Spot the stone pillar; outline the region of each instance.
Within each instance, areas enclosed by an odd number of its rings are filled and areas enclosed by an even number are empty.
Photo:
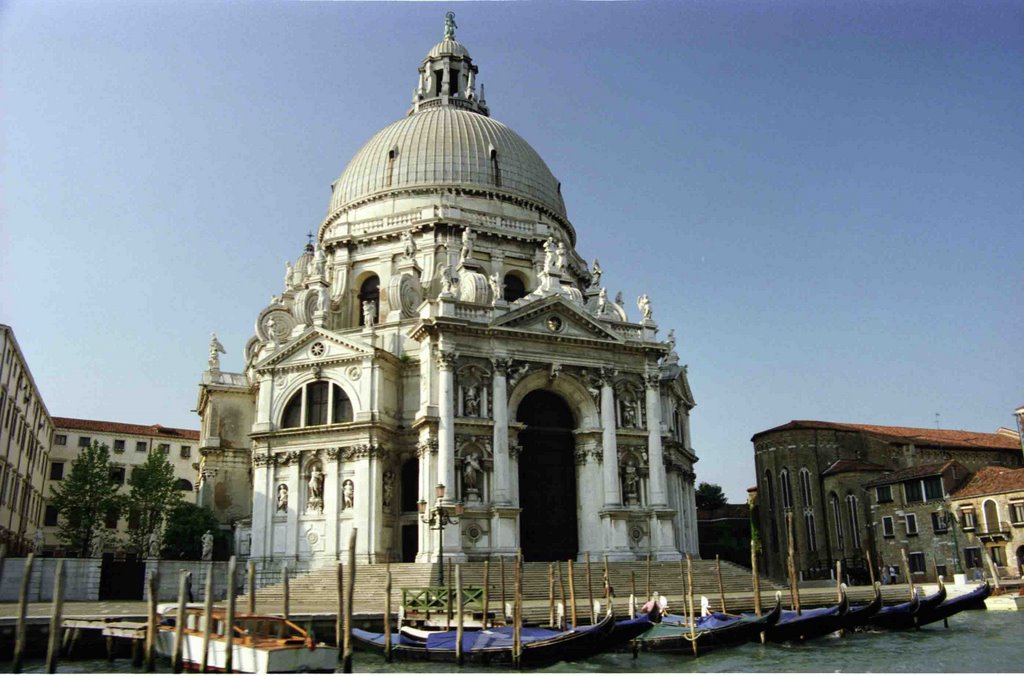
[[[325,475],[323,492],[324,500],[324,511],[327,526],[325,534],[325,554],[328,558],[336,559],[338,554],[338,532],[337,521],[340,503],[340,464],[337,449],[328,451],[324,462],[325,466],[324,471]]]
[[[288,477],[287,482],[289,494],[289,508],[287,516],[287,538],[285,550],[285,555],[293,561],[297,553],[298,539],[301,535],[298,531],[298,518],[305,508],[305,503],[300,489],[301,473],[301,454],[296,451],[287,453],[288,463]]]
[[[269,546],[270,522],[277,503],[276,491],[270,484],[270,478],[272,474],[271,456],[265,451],[255,453],[253,476],[253,504],[251,534],[252,538],[250,558],[257,559],[269,556],[270,552]]]
[[[446,503],[454,502],[455,490],[454,443],[454,367],[456,355],[452,352],[438,351],[437,356],[440,378],[439,376],[438,408],[439,413],[438,436],[438,481],[446,486]],[[434,495],[427,496],[428,503],[432,503]]]
[[[506,373],[509,363],[509,359],[491,359],[494,371],[491,400],[493,423],[493,437],[492,441],[493,455],[493,503],[503,505],[511,504],[511,482],[508,449],[508,429],[507,386]]]
[[[646,379],[646,422],[648,430],[649,474],[649,505],[654,506],[667,506],[666,497],[666,475],[664,466],[661,433],[660,375],[656,372],[647,374]]]
[[[618,473],[618,464],[616,442],[616,420],[614,394],[611,383],[611,377],[607,374],[602,374],[600,401],[602,429],[602,458],[604,502],[607,507],[622,505],[621,490]]]

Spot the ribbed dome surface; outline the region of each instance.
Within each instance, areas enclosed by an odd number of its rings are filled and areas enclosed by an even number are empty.
[[[469,57],[468,50],[462,44],[455,40],[450,38],[445,38],[431,49],[426,58],[436,58],[444,56],[450,56]]]
[[[413,187],[448,186],[478,187],[508,193],[529,199],[564,217],[565,209],[556,180],[542,159],[526,141],[506,126],[484,115],[446,105],[422,110],[398,121],[381,130],[355,155],[334,185],[329,213],[377,193]],[[501,185],[497,185],[490,153],[492,146],[496,150]],[[391,150],[396,150],[394,159],[388,158]]]

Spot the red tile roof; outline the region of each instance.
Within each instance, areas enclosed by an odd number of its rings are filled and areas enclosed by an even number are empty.
[[[988,466],[979,470],[964,487],[954,493],[953,497],[957,499],[1017,491],[1024,491],[1024,469],[1011,469],[993,466]]]
[[[896,483],[913,479],[918,479],[942,474],[946,467],[952,464],[959,464],[954,461],[949,461],[945,462],[916,465],[891,472],[875,479],[865,484],[865,487],[870,487]],[[961,476],[967,475],[965,469]]]
[[[817,429],[840,431],[862,432],[883,440],[915,444],[921,446],[942,446],[966,449],[994,449],[1021,450],[1021,441],[1016,435],[987,433],[966,431],[877,425],[795,420],[784,425],[757,433],[752,437],[752,441],[765,434],[786,430]]]
[[[821,474],[825,476],[849,472],[882,472],[889,471],[891,468],[865,461],[841,459],[834,462]]]
[[[124,423],[57,417],[53,417],[52,420],[55,428],[107,433],[167,438],[174,438],[198,441],[200,431],[166,427],[159,425],[151,425],[147,426]]]

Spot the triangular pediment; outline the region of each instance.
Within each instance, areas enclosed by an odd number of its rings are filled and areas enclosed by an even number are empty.
[[[504,315],[494,321],[491,326],[520,330],[550,336],[558,336],[593,339],[618,342],[623,342],[623,338],[608,329],[574,304],[559,296],[552,296],[537,300]]]
[[[317,327],[311,327],[273,354],[256,364],[256,370],[321,363],[357,357],[374,355],[374,348],[360,340],[341,336],[333,332]]]

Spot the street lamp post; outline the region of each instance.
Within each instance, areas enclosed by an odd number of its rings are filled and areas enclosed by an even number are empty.
[[[439,545],[439,560],[438,585],[444,587],[443,531],[446,525],[457,525],[459,521],[453,518],[449,509],[442,504],[445,493],[445,485],[439,483],[436,487],[436,498],[433,506],[428,513],[426,500],[422,499],[417,503],[421,521],[428,525],[429,529],[438,531]],[[455,506],[454,512],[456,516],[463,516],[463,504],[458,502]]]

